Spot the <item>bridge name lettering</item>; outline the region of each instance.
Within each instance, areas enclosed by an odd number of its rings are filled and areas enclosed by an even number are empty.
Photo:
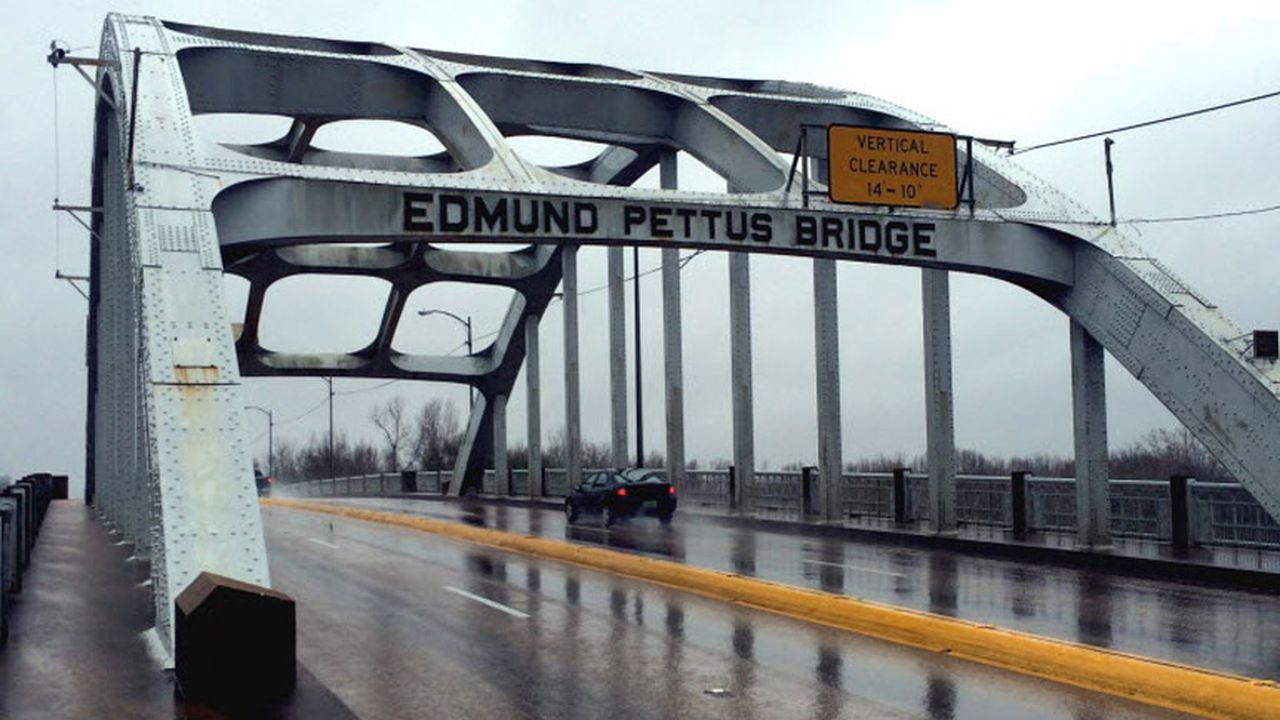
[[[753,245],[817,249],[861,255],[937,257],[936,223],[843,213],[819,213],[785,209],[690,206],[595,199],[578,199],[485,193],[404,192],[403,231],[443,237],[477,237],[528,240],[594,239],[659,244],[666,242],[712,246]]]

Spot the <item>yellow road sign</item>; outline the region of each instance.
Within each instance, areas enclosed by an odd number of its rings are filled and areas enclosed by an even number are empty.
[[[950,134],[918,131],[905,131],[856,126],[834,125],[828,127],[829,187],[831,202],[860,204],[953,209],[958,205],[957,185],[956,137]]]

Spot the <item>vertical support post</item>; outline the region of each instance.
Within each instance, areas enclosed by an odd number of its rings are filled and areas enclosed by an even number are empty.
[[[577,487],[582,482],[581,448],[581,414],[580,391],[578,299],[577,260],[577,246],[565,246],[562,256],[563,269],[562,274],[563,294],[565,410],[567,480],[569,489]]]
[[[822,518],[829,521],[837,519],[841,502],[840,494],[843,468],[842,441],[841,394],[839,364],[838,297],[836,260],[822,258],[813,260],[817,413],[819,482],[818,503]]]
[[[495,481],[495,494],[506,496],[511,495],[511,487],[507,447],[507,396],[500,394],[494,397],[493,404],[493,446]]]
[[[635,371],[634,381],[635,385],[636,463],[635,467],[640,468],[645,467],[643,413],[642,359],[641,348],[641,316],[640,283],[639,246],[633,246],[633,294],[634,338],[633,342]]]
[[[666,463],[668,480],[678,491],[682,490],[685,465],[683,386],[681,282],[678,249],[664,247],[661,252],[664,326],[664,368],[666,419]],[[662,189],[678,189],[677,153],[665,150],[660,157],[660,185]]]
[[[752,360],[750,314],[750,274],[749,255],[742,253],[729,253],[729,301],[731,332],[731,385],[733,428],[733,456],[735,471],[735,507],[741,511],[750,510],[750,492],[754,477],[754,433],[752,383]]]
[[[895,525],[905,525],[909,520],[909,515],[907,511],[907,474],[910,468],[897,468],[893,469],[892,488],[893,514]]]
[[[1077,544],[1087,547],[1108,546],[1111,542],[1108,478],[1108,453],[1105,396],[1105,371],[1103,347],[1083,326],[1072,320],[1070,327],[1075,457],[1077,527]]]
[[[802,518],[806,518],[814,514],[814,494],[812,488],[815,478],[820,478],[819,468],[812,466],[803,466],[801,474],[801,512]]]
[[[1116,215],[1113,172],[1114,172],[1111,151],[1114,142],[1111,138],[1107,137],[1104,141],[1105,167],[1106,171],[1110,214],[1110,224],[1113,228],[1117,224]]]
[[[623,248],[611,246],[608,250],[608,291],[611,424],[612,433],[611,450],[611,461],[615,468],[627,467],[628,450],[627,445],[627,389],[625,323],[624,262]]]
[[[823,519],[829,521],[838,519],[841,514],[841,495],[843,468],[838,316],[838,292],[836,260],[820,258],[813,260],[813,270],[818,448],[818,475],[814,478],[819,484],[816,495],[817,509]],[[829,183],[829,171],[826,163],[820,158],[806,158],[807,178],[811,176],[821,183]],[[802,134],[803,148],[807,154],[807,134]]]
[[[728,468],[728,503],[730,508],[735,510],[739,507],[738,502],[737,481],[735,467],[731,465]]]
[[[949,277],[947,270],[928,268],[922,270],[922,291],[925,376],[925,394],[927,410],[927,460],[928,466],[929,528],[934,533],[947,533],[956,531],[955,492],[955,458],[952,379]]]
[[[1011,474],[1011,517],[1012,535],[1015,540],[1026,540],[1028,527],[1027,516],[1027,492],[1029,471],[1016,471]]]
[[[1171,538],[1172,549],[1176,555],[1186,555],[1191,548],[1190,496],[1189,476],[1176,475],[1170,477],[1169,498]]]
[[[538,480],[542,473],[540,407],[539,327],[539,317],[532,315],[525,320],[526,362],[527,440],[528,454],[528,493],[530,498],[541,497],[541,484]]]

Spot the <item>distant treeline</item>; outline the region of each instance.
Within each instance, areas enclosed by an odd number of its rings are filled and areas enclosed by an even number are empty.
[[[327,434],[315,434],[304,442],[281,441],[275,445],[273,473],[278,481],[289,482],[323,477],[355,475],[400,469],[445,470],[452,469],[463,440],[459,411],[453,403],[434,398],[412,413],[401,396],[373,408],[369,418],[378,432],[378,441],[350,441],[344,432],[335,435],[331,462]],[[1119,479],[1162,479],[1174,475],[1188,475],[1207,482],[1235,482],[1232,477],[1186,429],[1158,429],[1110,454],[1110,476]],[[1014,471],[1028,471],[1039,477],[1074,477],[1074,459],[1044,454],[1006,458],[991,457],[977,450],[957,450],[957,473],[1004,476]],[[911,457],[899,454],[866,458],[845,463],[846,471],[887,472],[903,466],[922,472],[928,466],[923,455]],[[565,432],[560,429],[542,446],[543,468],[563,468],[567,463]],[[582,463],[585,468],[611,467],[611,453],[607,443],[583,442]],[[516,445],[508,448],[508,464],[515,469],[528,468],[528,446]],[[720,458],[707,461],[690,460],[688,469],[729,467],[731,461]],[[646,455],[645,467],[666,467],[664,454],[652,451]],[[783,465],[782,470],[798,470],[806,463],[794,462]],[[262,456],[256,464],[265,471],[268,460]]]

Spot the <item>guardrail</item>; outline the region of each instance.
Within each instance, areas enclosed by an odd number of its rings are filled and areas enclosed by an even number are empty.
[[[30,562],[32,549],[49,504],[56,497],[66,498],[66,477],[41,473],[27,476],[15,482],[0,485],[0,646],[6,645],[8,639],[10,614],[15,595],[22,591],[22,576]],[[60,488],[61,492],[56,492],[55,487]]]
[[[1111,480],[1110,485],[1111,522],[1113,535],[1171,542],[1180,548],[1195,544],[1280,549],[1280,527],[1241,485],[1199,482],[1186,478],[1164,480]],[[1014,473],[1012,477],[961,475],[956,480],[956,513],[961,524],[1009,528],[1017,534],[1032,531],[1072,531],[1076,528],[1074,478],[1035,478],[1026,473]],[[901,469],[892,473],[853,472],[842,475],[840,493],[843,518],[879,518],[903,523],[928,519],[927,476]],[[409,471],[313,481],[279,486],[298,496],[369,495],[412,492],[445,493],[450,471]],[[758,471],[745,496],[749,509],[757,513],[808,516],[816,467],[805,471]],[[709,470],[686,470],[680,488],[682,502],[731,510],[735,479],[732,468]],[[541,480],[543,497],[564,497],[569,491],[565,469],[545,469]],[[511,470],[511,496],[528,496],[528,471]],[[481,494],[498,495],[494,471],[487,471],[481,481]],[[584,469],[584,477],[599,470]]]

